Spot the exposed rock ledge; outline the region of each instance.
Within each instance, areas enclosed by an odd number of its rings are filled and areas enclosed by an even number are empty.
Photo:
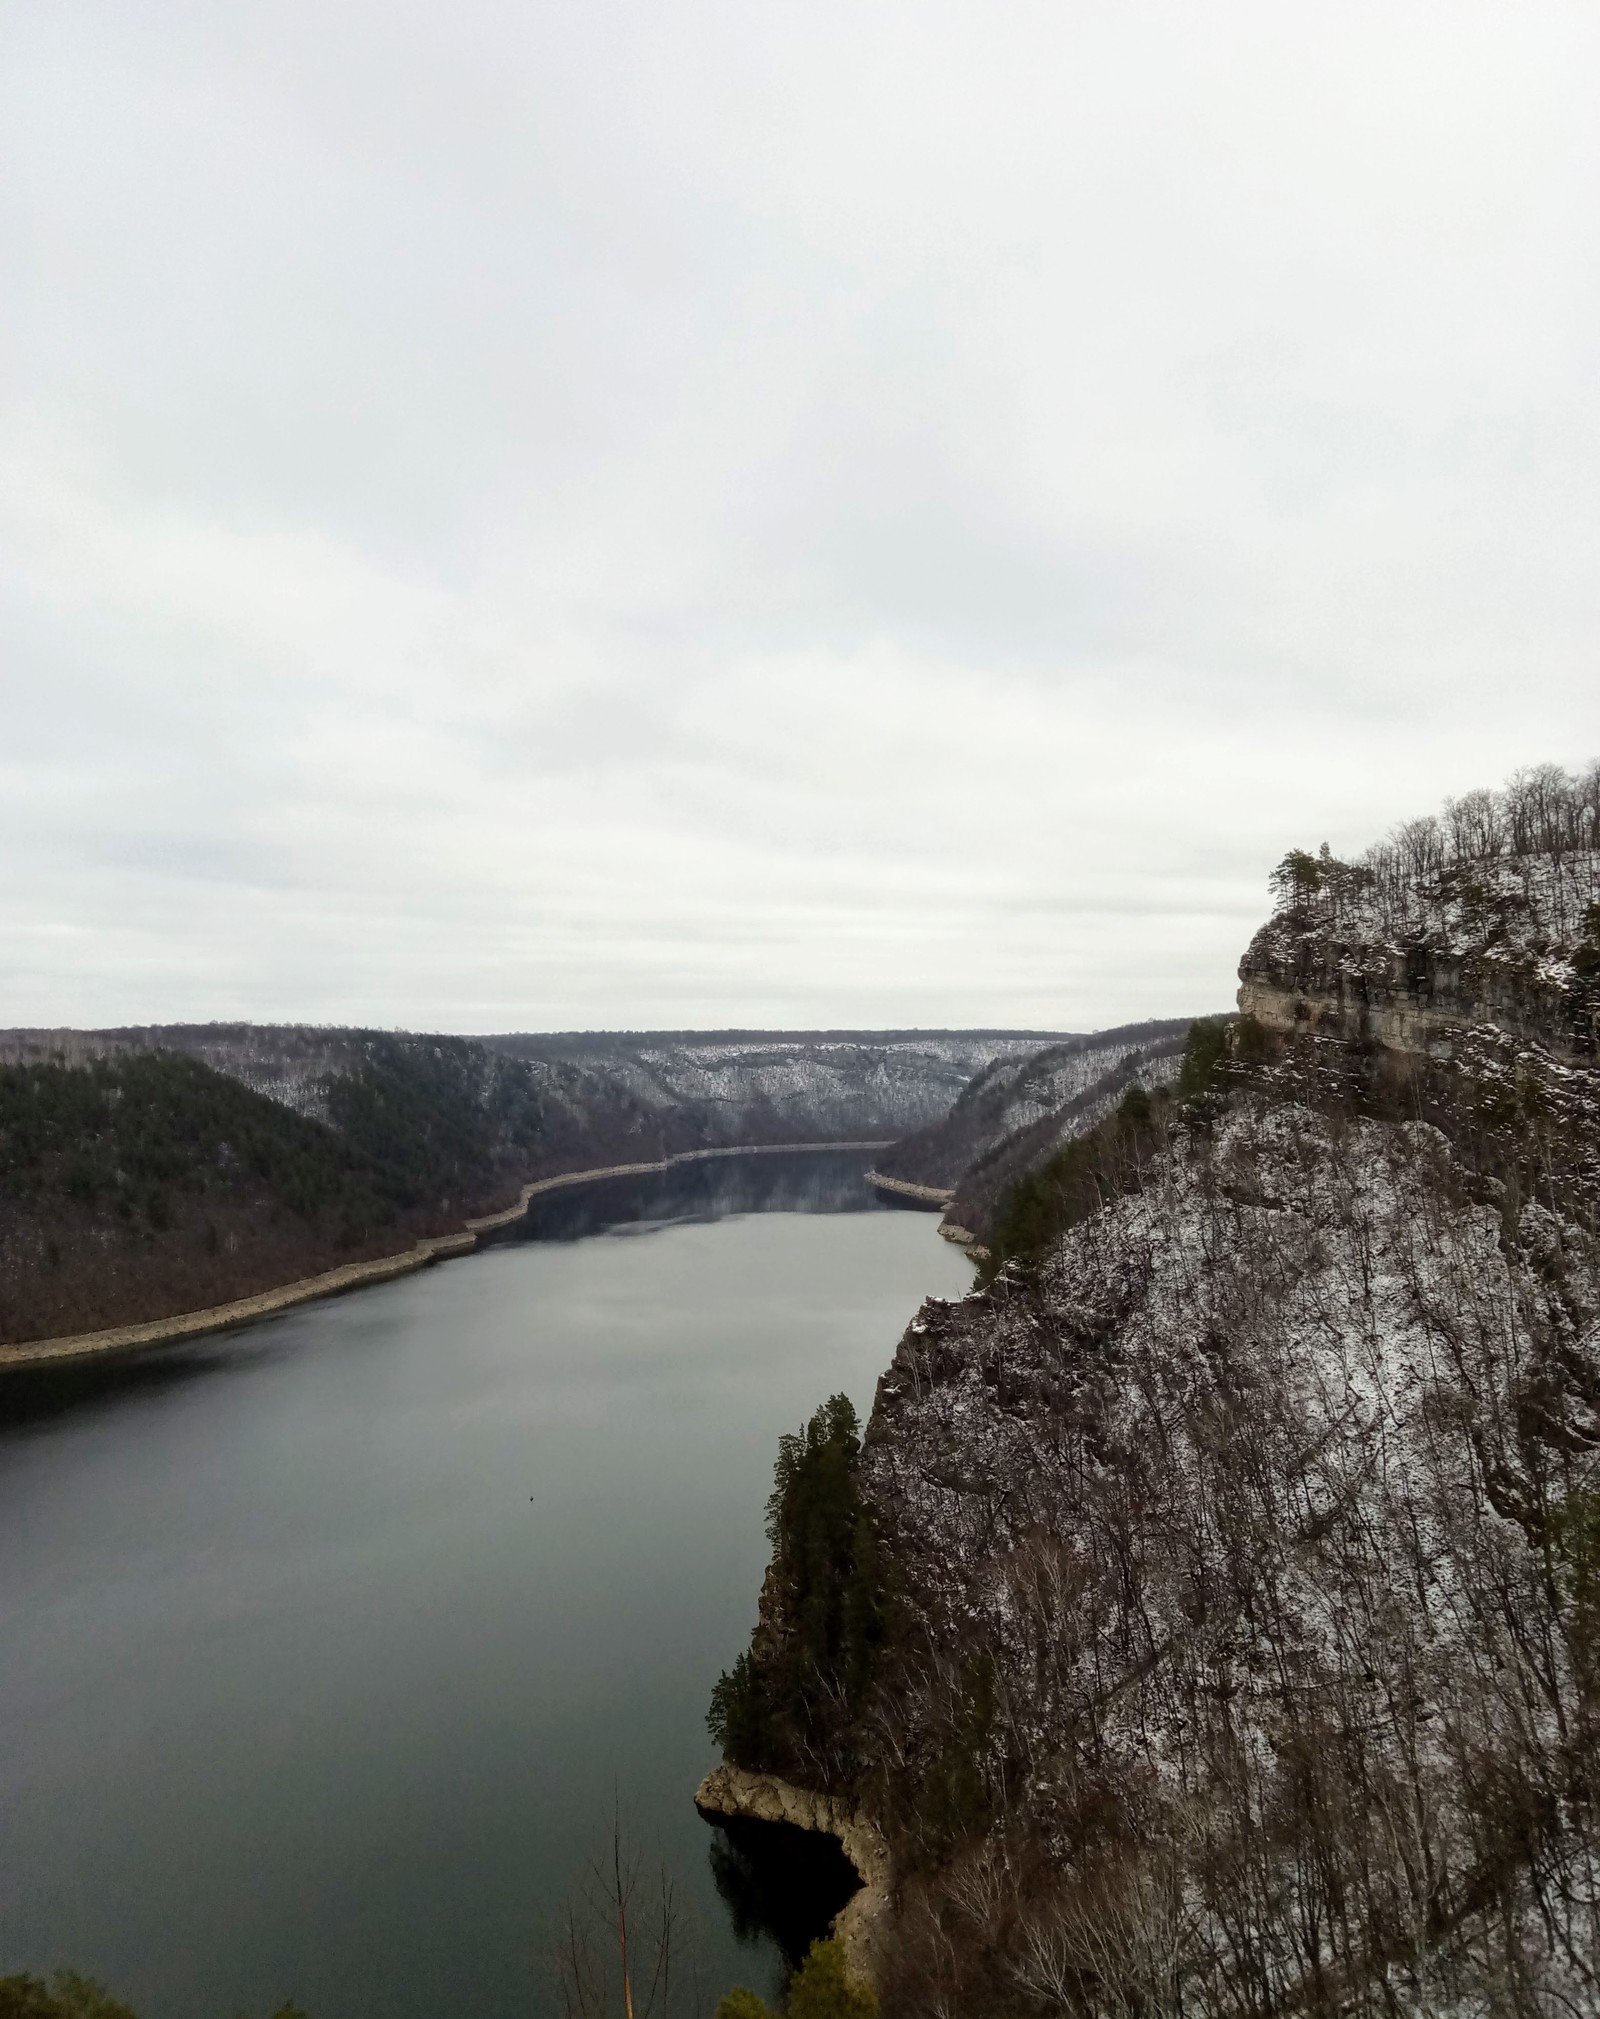
[[[868,1183],[879,1190],[932,1205],[943,1206],[955,1197],[954,1189],[927,1185],[887,1175],[870,1168],[865,1175]]]
[[[774,1776],[752,1772],[724,1764],[707,1775],[695,1793],[695,1806],[706,1820],[724,1817],[783,1823],[835,1837],[860,1878],[861,1886],[835,1918],[832,1931],[842,1944],[852,1970],[868,1982],[876,1982],[878,1961],[886,1938],[890,1861],[887,1845],[874,1821],[831,1796],[794,1786]]]

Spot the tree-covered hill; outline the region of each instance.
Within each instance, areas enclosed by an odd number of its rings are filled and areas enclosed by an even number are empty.
[[[285,1110],[192,1060],[160,1053],[132,1053],[82,1066],[48,1064],[0,1067],[0,1340],[8,1344],[206,1306],[401,1245],[393,1214],[331,1129]]]
[[[469,1040],[366,1033],[344,1035],[343,1068],[317,1085],[317,1114],[302,1113],[183,1052],[127,1044],[71,1064],[52,1059],[0,1066],[0,1342],[13,1343],[204,1308],[338,1266],[404,1250],[416,1236],[455,1229],[464,1217],[505,1205],[549,1150],[544,1088],[532,1067],[491,1055]],[[557,1145],[580,1149],[558,1128]]]

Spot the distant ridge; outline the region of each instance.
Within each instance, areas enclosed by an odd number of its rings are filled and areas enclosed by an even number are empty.
[[[0,1032],[0,1346],[134,1328],[269,1296],[294,1283],[367,1280],[422,1244],[452,1240],[474,1220],[503,1213],[531,1187],[566,1175],[733,1149],[891,1141],[942,1116],[976,1071],[1038,1049],[1036,1032],[523,1034],[490,1039],[319,1026],[213,1023]]]

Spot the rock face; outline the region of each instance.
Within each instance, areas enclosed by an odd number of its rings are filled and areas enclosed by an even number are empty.
[[[1355,866],[1292,855],[1279,875],[1280,905],[1241,963],[1241,1019],[1212,1084],[1147,1123],[1160,1142],[1032,1263],[959,1302],[925,1304],[882,1379],[857,1468],[895,1597],[869,1700],[850,1728],[834,1795],[871,1813],[891,1846],[895,1921],[880,1977],[887,2012],[1589,2014],[1600,2003],[1600,1076],[1595,1047],[1600,783],[1554,774],[1502,796],[1411,828]],[[790,1629],[765,1599],[755,1671]]]
[[[1479,1023],[1539,1045],[1563,1060],[1592,1060],[1600,1046],[1600,859],[1592,845],[1551,854],[1458,861],[1435,859],[1412,871],[1405,864],[1312,862],[1288,900],[1255,937],[1241,962],[1239,1007],[1275,1033],[1323,1034],[1404,1057],[1450,1058],[1461,1029]]]
[[[1240,2009],[1249,1982],[1269,2007],[1305,2001],[1317,1976],[1361,1968],[1362,1942],[1317,1925],[1331,1904],[1396,1951],[1467,1913],[1489,1878],[1522,1891],[1511,1929],[1530,1973],[1593,1996],[1594,1983],[1568,1977],[1542,1936],[1505,1790],[1551,1819],[1541,1849],[1552,1913],[1581,1944],[1589,1939],[1591,1819],[1566,1832],[1593,1738],[1593,1651],[1576,1585],[1590,1574],[1559,1552],[1600,1506],[1600,1280],[1592,1248],[1548,1208],[1526,1207],[1509,1242],[1502,1215],[1429,1126],[1338,1119],[1292,1100],[1239,1096],[1225,1118],[1177,1139],[1157,1184],[1077,1227],[1036,1277],[921,1311],[880,1385],[861,1466],[918,1623],[879,1704],[869,1786],[906,1865],[940,1870],[922,1898],[978,1947],[965,1987],[1038,1992],[1051,1956],[1068,1978],[1116,1965],[1151,2004],[1165,1991],[1136,1945],[1096,1965],[1092,1922],[1137,1914],[1200,2009]],[[1428,1967],[1407,1956],[1433,1991],[1477,1983],[1504,1927]],[[980,1927],[961,1904],[973,1886],[993,1893]]]
[[[749,1772],[724,1764],[706,1776],[695,1793],[695,1806],[708,1821],[739,1818],[783,1824],[836,1837],[862,1884],[836,1918],[831,1932],[843,1943],[852,1971],[873,1983],[881,1972],[888,1929],[890,1858],[883,1835],[871,1818],[850,1804],[829,1795],[797,1787],[773,1775]]]
[[[875,1160],[875,1170],[886,1179],[922,1187],[930,1199],[942,1193],[956,1237],[981,1238],[988,1228],[997,1201],[1021,1173],[1046,1159],[1063,1141],[1088,1129],[1112,1110],[1130,1086],[1158,1087],[1176,1078],[1191,1018],[1179,1018],[1131,1025],[1064,1041],[1026,1054],[1000,1056],[976,1074],[944,1117],[899,1141]]]

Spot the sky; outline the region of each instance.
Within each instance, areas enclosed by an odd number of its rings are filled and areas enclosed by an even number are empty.
[[[1293,845],[1357,852],[1399,821],[1525,764],[1600,756],[1600,9],[1583,4],[1207,4],[682,0],[273,0],[271,5],[5,0],[0,5],[0,1026],[248,1018],[446,1029],[983,1026],[1076,1029],[1226,1007],[1275,862]]]

